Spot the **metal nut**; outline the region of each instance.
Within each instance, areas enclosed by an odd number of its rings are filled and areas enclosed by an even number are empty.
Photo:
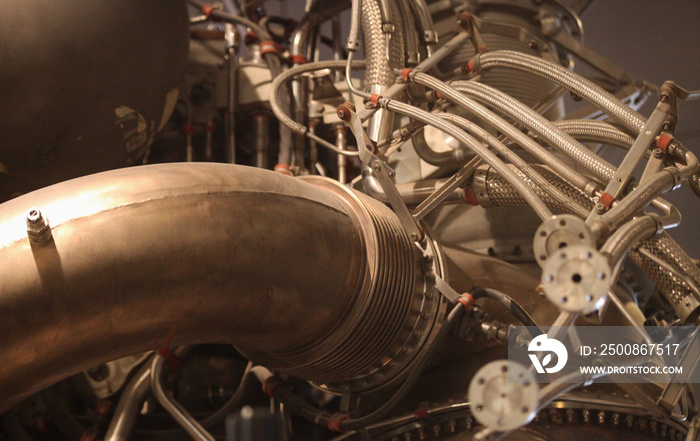
[[[47,218],[43,216],[42,212],[37,207],[33,207],[28,210],[26,215],[27,235],[30,242],[37,244],[42,244],[48,242],[52,239],[51,229]]]

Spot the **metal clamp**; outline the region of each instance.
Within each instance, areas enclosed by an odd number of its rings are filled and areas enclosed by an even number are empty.
[[[362,163],[370,167],[374,173],[386,196],[391,206],[395,212],[400,222],[414,242],[421,242],[424,237],[424,233],[418,222],[411,214],[401,197],[399,192],[391,178],[396,174],[385,162],[374,153],[374,145],[366,133],[362,125],[362,121],[356,113],[352,104],[346,103],[338,107],[338,115],[340,119],[344,121],[353,133],[356,139],[359,156]]]

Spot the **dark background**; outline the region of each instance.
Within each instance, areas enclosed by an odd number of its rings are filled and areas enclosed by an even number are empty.
[[[584,43],[626,70],[632,77],[644,79],[659,86],[666,80],[673,80],[688,90],[700,90],[700,0],[597,0],[582,17],[585,32]],[[700,201],[688,188],[681,188],[665,197],[680,209],[683,219],[679,227],[669,232],[685,249],[693,257],[700,258]],[[700,100],[680,102],[679,121],[676,137],[688,148],[700,156]],[[655,104],[653,97],[641,110],[642,115],[649,116]]]

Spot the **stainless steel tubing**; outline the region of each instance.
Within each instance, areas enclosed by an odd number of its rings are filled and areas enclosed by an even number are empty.
[[[489,145],[501,156],[525,175],[538,187],[560,205],[567,208],[565,210],[573,213],[581,217],[585,216],[588,212],[583,206],[579,205],[542,176],[529,164],[514,152],[507,147],[495,137],[491,135],[479,126],[466,119],[453,114],[440,114],[440,117],[452,122],[459,127],[470,133],[478,139],[485,142]]]
[[[110,171],[62,183],[19,197],[0,206],[0,278],[4,281],[0,299],[0,413],[23,398],[66,377],[106,361],[160,347],[204,342],[233,344],[252,360],[297,377],[361,391],[404,376],[435,324],[439,299],[423,298],[423,270],[418,266],[417,251],[394,215],[386,206],[324,178],[293,179],[270,171],[227,164],[192,163],[143,166]],[[26,214],[28,207],[38,207],[51,224],[51,240],[37,245],[27,238]],[[385,362],[382,378],[372,374]]]
[[[549,79],[589,102],[618,121],[621,125],[636,135],[640,133],[646,122],[646,119],[599,86],[587,79],[570,71],[563,67],[544,60],[538,57],[514,51],[493,51],[476,57],[475,67],[486,70],[499,66],[507,67],[536,74]]]
[[[193,439],[197,441],[215,441],[215,438],[202,427],[181,405],[165,392],[162,383],[162,379],[165,362],[165,358],[159,355],[155,355],[152,361],[150,371],[151,388],[155,397],[160,404]]]
[[[427,143],[425,139],[424,130],[420,129],[411,139],[416,154],[423,160],[429,164],[440,167],[452,167],[465,163],[474,156],[469,150],[462,148],[452,149],[445,151],[438,152],[432,149]]]
[[[226,50],[224,60],[226,66],[227,80],[227,98],[228,110],[226,113],[226,140],[225,161],[232,164],[236,162],[235,113],[233,110],[237,105],[237,91],[238,80],[237,76],[238,50],[240,36],[234,25],[230,23],[224,24],[225,32]]]
[[[255,133],[255,166],[261,168],[268,168],[268,153],[270,142],[269,134],[270,128],[270,116],[266,113],[258,113],[253,116],[253,121]]]
[[[648,215],[644,215],[634,219],[620,227],[606,242],[603,246],[600,251],[610,256],[610,263],[611,267],[617,266],[627,253],[638,244],[641,240],[649,238],[656,234],[658,226],[656,220]]]
[[[477,199],[481,205],[487,206],[491,205],[495,206],[524,205],[525,201],[499,173],[489,167],[484,170],[481,178],[476,179],[473,186]],[[589,210],[595,205],[589,197],[560,178],[544,165],[532,165],[543,177],[578,205]],[[521,171],[512,165],[511,167],[552,209],[564,212],[571,213],[569,205],[563,205],[545,192]]]
[[[310,48],[310,37],[312,30],[325,21],[346,9],[350,4],[346,1],[315,1],[308,12],[297,27],[292,37],[290,50],[293,56],[301,56],[307,59],[311,59],[309,52]],[[294,114],[297,121],[303,121],[308,112],[308,86],[306,78],[300,78],[292,81],[291,88],[293,98]],[[297,66],[300,64],[296,63],[293,65]]]
[[[270,105],[273,112],[280,122],[294,132],[302,136],[306,136],[334,152],[348,156],[358,156],[358,152],[346,151],[341,151],[333,144],[309,132],[307,127],[293,120],[283,108],[279,100],[279,92],[285,82],[296,75],[311,71],[322,69],[346,69],[346,62],[343,60],[333,61],[326,61],[309,63],[289,69],[275,78],[272,83],[270,93]],[[352,68],[362,69],[367,64],[363,61],[353,61]]]
[[[651,203],[653,199],[672,188],[676,182],[674,174],[669,170],[662,170],[652,177],[647,181],[642,183],[629,194],[616,204],[607,212],[591,221],[591,227],[602,224],[602,228],[606,231],[611,232],[619,227],[637,213]]]
[[[551,122],[554,126],[581,142],[591,142],[611,145],[625,149],[629,149],[634,142],[634,138],[623,132],[615,126],[607,122],[598,120],[562,120]]]
[[[387,100],[385,103],[387,109],[410,117],[435,127],[453,136],[460,142],[473,151],[487,163],[500,172],[528,203],[542,220],[546,220],[552,217],[551,211],[537,195],[525,182],[499,158],[492,152],[488,149],[482,146],[478,141],[455,125],[443,120],[439,117],[414,106],[409,105],[395,100]]]
[[[441,81],[429,75],[417,72],[414,76],[416,83],[424,85],[438,91],[450,100],[473,113],[483,120],[515,141],[525,149],[561,175],[565,179],[581,189],[585,188],[590,185],[587,180],[582,177],[567,165],[551,154],[544,148],[505,120],[470,98],[465,96]]]
[[[646,273],[654,284],[670,303],[679,317],[685,322],[694,322],[700,314],[700,299],[687,283],[680,277],[655,263],[634,249],[629,254],[630,258]],[[676,268],[700,286],[700,269],[680,246],[665,231],[641,241],[639,245]],[[512,185],[493,170],[489,170],[485,177],[484,191],[474,188],[476,197],[480,204],[500,206],[511,205],[525,205],[526,203]],[[584,206],[588,197],[581,192],[564,183],[561,189]],[[555,206],[553,201],[540,190],[537,194],[553,208],[565,208]],[[553,175],[548,176],[543,169],[542,174],[549,180],[556,184],[557,180]],[[589,198],[588,206],[592,208],[594,204]]]
[[[544,117],[526,105],[502,92],[487,85],[475,82],[462,81],[451,84],[455,89],[511,118],[537,134],[555,150],[564,154],[582,166],[600,180],[605,182],[609,181],[615,172],[615,168],[610,164],[564,132],[560,130]]]
[[[118,404],[105,435],[104,441],[127,441],[129,440],[137,417],[143,403],[151,389],[151,357],[146,361],[131,379],[123,391]]]
[[[436,180],[427,180],[409,183],[403,183],[395,185],[404,203],[408,205],[417,205],[421,203],[446,183],[448,179],[438,179]],[[369,166],[362,166],[362,184],[366,194],[386,203],[389,201],[382,187]],[[443,204],[456,204],[466,202],[463,190],[458,188],[453,191],[444,199]]]

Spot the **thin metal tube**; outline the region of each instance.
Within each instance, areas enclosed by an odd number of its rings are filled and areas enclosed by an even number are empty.
[[[341,151],[333,144],[309,132],[307,127],[295,121],[285,113],[278,100],[279,91],[283,84],[293,77],[297,75],[312,71],[323,69],[343,69],[347,66],[345,60],[335,61],[328,61],[309,63],[291,68],[278,76],[273,80],[270,92],[270,104],[274,114],[282,124],[297,134],[308,137],[324,147],[336,153],[348,156],[359,156],[358,152],[350,151]],[[351,68],[358,69],[363,69],[367,64],[363,61],[354,61]]]
[[[151,389],[151,356],[134,375],[122,392],[119,402],[112,418],[103,441],[128,441],[131,435],[135,422],[137,416],[144,400]]]
[[[236,131],[235,116],[235,110],[237,106],[237,94],[238,90],[237,77],[237,69],[238,59],[237,54],[239,42],[239,34],[233,24],[227,23],[225,27],[226,50],[224,59],[226,67],[227,77],[227,102],[228,106],[225,113],[226,121],[226,149],[225,158],[226,162],[233,164],[236,162],[236,142],[235,135]]]
[[[640,133],[646,123],[646,119],[623,103],[618,99],[591,81],[563,67],[534,56],[514,51],[493,51],[485,54],[478,55],[474,63],[480,69],[487,70],[494,67],[506,67],[533,73],[548,79],[556,83],[589,102],[615,119],[626,128],[636,135]]]
[[[351,73],[352,65],[354,56],[354,52],[349,52],[345,67],[345,80],[348,87],[351,93],[355,95],[359,96],[365,99],[370,99],[370,94],[362,91],[356,88],[353,83]]]
[[[469,160],[472,154],[469,150],[462,148],[450,149],[446,151],[437,152],[429,146],[425,139],[424,130],[420,129],[411,139],[414,150],[421,159],[429,164],[439,167],[453,167]]]
[[[496,151],[508,161],[515,166],[538,186],[543,191],[547,194],[554,200],[556,204],[564,207],[573,213],[583,218],[589,212],[584,207],[578,204],[541,175],[529,164],[502,143],[496,138],[477,125],[466,119],[452,114],[440,114],[439,116],[452,122],[470,133],[477,138],[487,143]]]
[[[606,182],[612,177],[615,172],[614,167],[564,132],[560,130],[540,114],[524,104],[504,93],[483,83],[459,81],[450,84],[455,89],[484,104],[496,109],[509,117],[517,121],[525,127],[538,135],[550,145],[553,149],[566,155],[582,166],[596,177]]]
[[[514,171],[513,171],[494,154],[489,150],[485,148],[475,139],[467,134],[451,123],[445,121],[440,118],[414,106],[399,102],[395,100],[387,100],[383,102],[387,109],[419,120],[425,123],[433,126],[453,136],[473,151],[487,163],[497,170],[512,184],[528,203],[542,220],[546,220],[552,217],[552,213],[549,209],[530,187],[521,180]]]
[[[340,123],[335,126],[336,136],[336,145],[338,149],[343,151],[347,149],[347,138],[346,133],[347,129],[345,125]],[[338,181],[342,184],[347,184],[347,158],[343,155],[337,155]]]
[[[651,237],[655,235],[657,231],[657,224],[656,220],[649,216],[640,216],[625,224],[616,231],[605,243],[600,251],[609,255],[610,259],[611,267],[616,267],[621,260],[632,248],[642,240]]]
[[[458,92],[445,83],[427,74],[418,73],[413,76],[416,83],[424,85],[438,91],[444,96],[455,103],[471,111],[479,117],[508,136],[547,165],[564,179],[581,189],[589,188],[593,185],[568,166],[549,153],[546,149],[537,143],[506,121],[482,105]]]
[[[465,32],[460,32],[454,37],[429,57],[413,69],[413,72],[425,72],[431,69],[462,46],[469,38],[469,34]],[[407,89],[409,85],[406,81],[402,83],[396,83],[390,86],[382,95],[386,98],[392,98],[398,95]],[[378,108],[363,109],[358,115],[363,122],[374,114]]]
[[[192,438],[198,441],[215,441],[215,438],[209,433],[176,401],[165,392],[163,388],[162,381],[163,370],[165,363],[165,358],[159,355],[155,355],[150,368],[151,388],[154,395],[163,408],[173,417]]]

